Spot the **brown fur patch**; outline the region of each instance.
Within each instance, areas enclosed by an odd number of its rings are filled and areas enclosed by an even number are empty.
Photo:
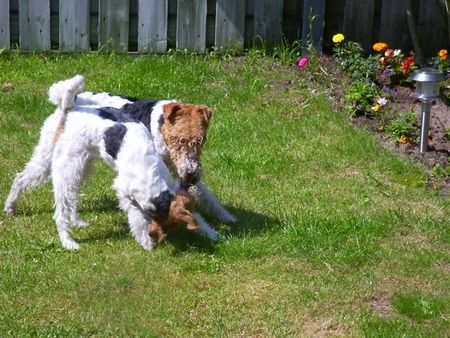
[[[52,148],[54,148],[61,134],[64,132],[66,119],[67,111],[65,111],[62,116],[55,131],[55,133],[52,142]]]
[[[170,103],[163,106],[164,116],[164,121],[161,130],[164,140],[169,150],[171,160],[177,169],[182,168],[187,158],[194,161],[198,164],[198,170],[201,169],[200,155],[202,146],[206,140],[206,133],[212,113],[212,110],[208,107],[203,105],[176,103]],[[180,175],[183,183],[191,184],[196,182],[190,182],[187,176]]]
[[[186,224],[188,230],[194,230],[198,228],[198,224],[192,214],[192,212],[194,205],[194,201],[191,195],[186,191],[182,189],[178,189],[176,192],[175,197],[170,206],[167,223],[163,224],[153,219],[148,228],[150,237],[157,243],[161,242],[166,237],[166,233],[176,227],[182,224]]]

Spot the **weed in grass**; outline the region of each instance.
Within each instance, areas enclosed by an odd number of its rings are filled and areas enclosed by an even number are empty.
[[[445,300],[437,298],[424,296],[418,293],[410,293],[408,294],[398,294],[393,296],[392,303],[396,310],[401,314],[418,321],[434,319],[438,318],[442,315],[449,310],[448,305],[446,305]]]

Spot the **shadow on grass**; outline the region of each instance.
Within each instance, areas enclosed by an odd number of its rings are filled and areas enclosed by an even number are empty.
[[[89,218],[94,214],[115,213],[113,212],[124,213],[119,209],[117,200],[114,196],[106,195],[102,195],[92,199],[82,201],[79,211],[82,219],[90,220],[95,230],[90,230],[86,235],[83,229],[76,230],[79,244],[100,241],[119,241],[130,236],[128,225],[123,219],[115,221],[113,225],[102,229],[100,225],[93,224]],[[258,234],[280,226],[281,222],[278,220],[256,212],[235,207],[227,206],[226,209],[237,217],[237,222],[234,224],[225,224],[221,223],[211,216],[204,215],[209,224],[214,228],[226,239],[227,236],[236,237],[250,236]],[[210,240],[194,232],[181,227],[170,232],[165,240],[174,247],[173,255],[179,255],[188,251],[195,251],[210,254],[215,252],[216,242]],[[17,216],[31,216],[39,214],[52,214],[54,209],[46,204],[31,206],[23,205],[18,208]],[[156,248],[161,245],[165,245],[164,242],[154,247]],[[86,217],[87,212],[90,216]]]
[[[248,210],[226,206],[228,210],[238,218],[236,224],[223,224],[209,216],[204,216],[211,226],[219,231],[226,241],[226,236],[239,237],[258,234],[280,226],[281,222],[279,220]],[[215,242],[208,239],[194,232],[183,229],[178,229],[167,236],[166,241],[170,242],[174,247],[173,255],[180,255],[187,251],[195,251],[210,254],[214,253],[216,247]]]

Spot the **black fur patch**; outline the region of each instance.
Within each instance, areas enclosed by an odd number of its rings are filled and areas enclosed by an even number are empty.
[[[168,216],[170,205],[174,197],[174,195],[167,190],[165,190],[157,197],[151,200],[155,207],[155,210],[146,210],[147,213],[153,218],[161,222],[162,222],[166,221]]]
[[[150,131],[151,115],[152,111],[154,107],[159,101],[141,100],[134,101],[136,102],[126,104],[122,107],[118,109],[113,108],[109,107],[103,107],[99,109],[99,116],[103,118],[108,119],[119,122],[134,122],[141,121]]]
[[[103,107],[98,109],[98,113],[101,118],[123,123],[126,122],[139,122],[139,120],[135,119],[131,116],[123,112],[122,109],[118,109],[109,107]]]
[[[115,159],[117,159],[117,155],[119,151],[123,141],[125,135],[128,129],[121,123],[117,123],[111,127],[106,130],[104,134],[105,148],[106,152]]]

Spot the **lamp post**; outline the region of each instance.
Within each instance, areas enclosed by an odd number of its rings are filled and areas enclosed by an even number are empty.
[[[420,139],[420,152],[423,153],[427,151],[429,127],[430,115],[432,100],[439,97],[439,92],[440,82],[445,79],[445,75],[436,69],[428,68],[423,68],[413,73],[412,80],[416,81],[416,91],[414,95],[417,98],[422,102],[421,128]]]

